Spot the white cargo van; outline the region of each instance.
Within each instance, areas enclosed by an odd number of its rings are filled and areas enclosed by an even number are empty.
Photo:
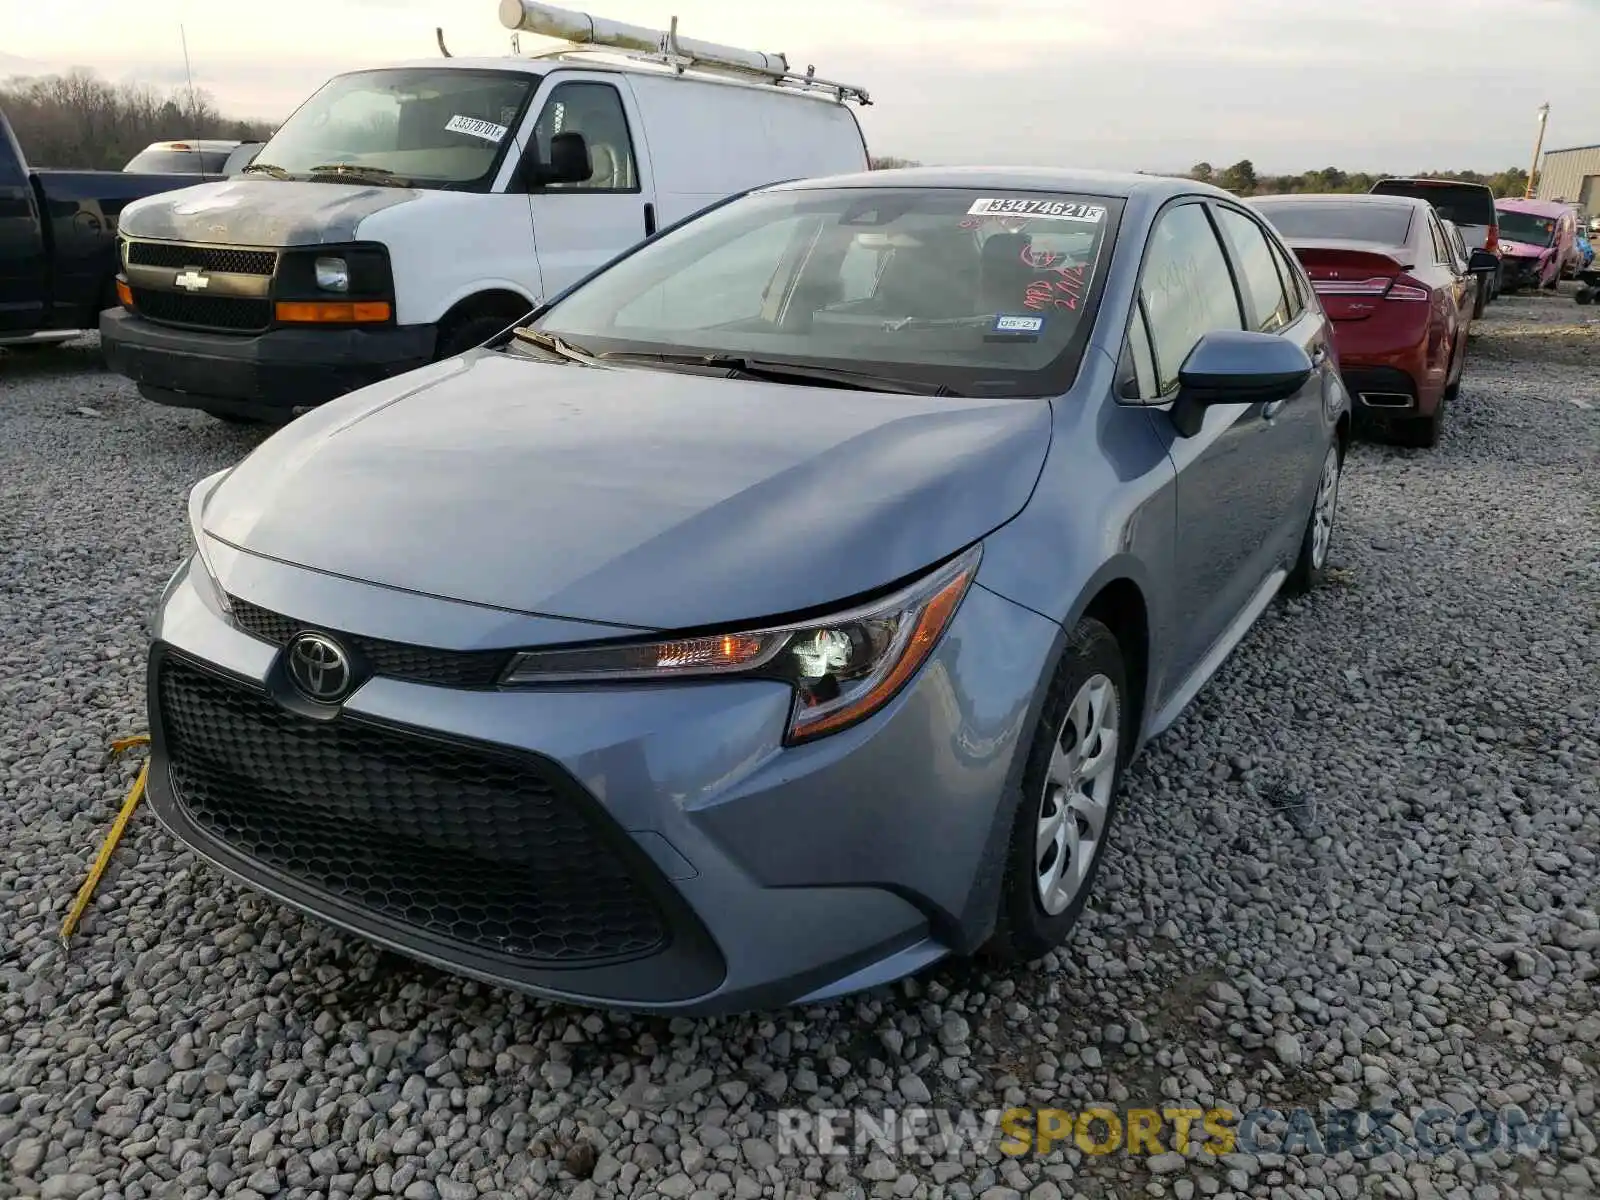
[[[730,195],[780,180],[868,169],[866,145],[849,102],[868,103],[864,90],[791,70],[782,56],[681,39],[676,32],[642,29],[524,0],[501,0],[501,22],[514,30],[562,37],[568,46],[545,54],[491,59],[444,57],[340,75],[321,88],[283,124],[238,177],[162,194],[124,208],[120,224],[119,306],[103,314],[100,327],[107,361],[153,401],[203,409],[225,419],[278,422],[357,387],[470,349],[649,235]]]

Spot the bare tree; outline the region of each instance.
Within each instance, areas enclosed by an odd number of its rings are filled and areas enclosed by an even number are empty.
[[[182,88],[165,95],[146,85],[108,83],[87,70],[76,69],[63,75],[14,78],[0,83],[0,102],[31,164],[47,167],[118,170],[150,142],[191,138],[236,138],[243,141],[264,140],[272,128],[268,124],[223,117],[203,90]]]

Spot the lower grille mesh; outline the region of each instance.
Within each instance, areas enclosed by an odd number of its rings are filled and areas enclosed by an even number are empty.
[[[297,717],[256,691],[169,656],[160,667],[158,686],[163,742],[176,798],[199,826],[231,848],[316,890],[439,938],[520,961],[565,965],[638,956],[664,947],[668,936],[662,912],[598,822],[579,808],[586,801],[529,759],[407,735],[343,717],[327,723]]]

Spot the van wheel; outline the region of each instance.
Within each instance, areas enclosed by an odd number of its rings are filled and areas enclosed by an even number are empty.
[[[516,321],[522,313],[469,311],[451,319],[441,327],[436,344],[435,361],[457,356],[477,347]]]
[[[1120,646],[1108,628],[1096,619],[1081,620],[1068,639],[1033,734],[1008,849],[995,931],[982,952],[1005,962],[1034,961],[1063,943],[1087,901],[1114,826],[1133,725]]]

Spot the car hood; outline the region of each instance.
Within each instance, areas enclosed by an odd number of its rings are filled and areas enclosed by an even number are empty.
[[[986,535],[1021,511],[1037,480],[1051,439],[1049,402],[903,396],[745,381],[652,370],[549,365],[480,350],[352,394],[303,416],[268,439],[221,482],[204,506],[205,532],[242,550],[354,579],[514,611],[655,629],[680,629],[788,615],[855,598],[916,573]]]
[[[343,243],[357,239],[360,222],[378,212],[424,199],[429,193],[416,189],[334,183],[275,180],[265,176],[251,176],[220,182],[205,183],[150,197],[127,206],[120,219],[121,233],[137,238],[228,245],[286,247]]]

